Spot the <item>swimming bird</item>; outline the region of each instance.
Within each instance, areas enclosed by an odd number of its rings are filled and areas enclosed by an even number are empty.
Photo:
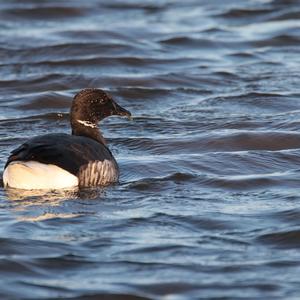
[[[116,103],[107,93],[100,89],[84,89],[74,96],[70,113],[70,121],[72,130],[72,134],[57,133],[38,136],[30,139],[16,149],[12,151],[4,168],[3,177],[4,186],[12,188],[27,189],[58,189],[76,187],[87,187],[107,185],[118,181],[119,175],[119,169],[116,161],[111,152],[107,146],[98,126],[100,121],[109,116],[114,115],[131,117],[131,113]]]

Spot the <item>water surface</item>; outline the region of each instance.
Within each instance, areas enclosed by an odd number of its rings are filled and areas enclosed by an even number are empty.
[[[300,299],[300,126],[300,2],[280,0],[267,1],[207,0],[167,1],[110,0],[12,1],[0,3],[0,166],[2,170],[10,151],[29,137],[50,132],[70,132],[68,111],[74,94],[84,87],[103,88],[136,117],[132,122],[119,118],[105,119],[101,128],[120,166],[121,172],[120,184],[105,188],[43,194],[0,189],[0,299],[7,299],[290,299]]]

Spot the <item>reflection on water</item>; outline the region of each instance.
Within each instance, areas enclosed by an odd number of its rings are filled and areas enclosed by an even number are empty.
[[[101,188],[77,189],[79,188],[60,190],[26,190],[7,188],[5,191],[5,195],[8,201],[12,201],[11,209],[16,213],[16,220],[33,222],[36,221],[41,221],[56,218],[73,218],[93,212],[87,212],[80,207],[77,211],[72,208],[70,212],[60,208],[66,205],[68,201],[85,201],[87,198],[90,202],[94,199],[101,200],[101,198],[105,197],[105,191]]]
[[[22,201],[22,205],[26,205],[26,203],[31,203],[29,202],[42,204],[46,202],[56,203],[56,201],[63,200],[70,198],[78,198],[79,196],[79,192],[78,188],[71,189],[51,190],[26,190],[20,189],[6,188],[5,191],[6,195],[9,200],[16,201]]]
[[[299,247],[300,126],[299,23],[300,1],[272,0],[228,1],[202,0],[173,1],[163,0],[142,2],[137,0],[45,1],[26,0],[0,2],[0,166],[2,170],[10,151],[29,137],[50,132],[70,132],[68,113],[73,95],[82,88],[91,87],[105,88],[118,102],[135,114],[134,123],[118,118],[105,119],[101,129],[121,168],[120,184],[100,189],[53,191],[19,191],[0,188],[0,299],[200,299],[299,299],[300,260]]]

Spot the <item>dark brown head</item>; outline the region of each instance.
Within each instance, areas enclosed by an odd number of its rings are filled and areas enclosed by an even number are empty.
[[[109,116],[115,115],[122,116],[131,117],[131,113],[120,106],[112,99],[113,98],[101,89],[85,89],[76,94],[74,98],[71,109],[71,118],[72,134],[89,136],[93,138],[93,135],[95,135],[96,131],[99,132],[98,127],[98,122]]]

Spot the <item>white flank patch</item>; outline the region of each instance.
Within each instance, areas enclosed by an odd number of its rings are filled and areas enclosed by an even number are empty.
[[[14,161],[9,164],[5,169],[3,174],[3,178],[4,186],[7,187],[30,190],[31,189],[57,189],[68,188],[78,186],[78,178],[69,172],[55,165],[49,164],[44,164],[34,161],[29,161],[25,162],[21,161]]]
[[[81,120],[77,120],[77,122],[85,126],[93,128],[97,128],[97,125],[94,123],[87,121]]]

